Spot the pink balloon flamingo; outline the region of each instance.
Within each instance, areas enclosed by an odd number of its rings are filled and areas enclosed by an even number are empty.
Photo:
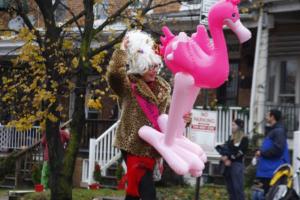
[[[211,42],[204,25],[197,26],[197,32],[192,35],[192,37],[188,37],[185,33],[181,32],[178,36],[174,36],[167,27],[162,28],[165,36],[161,38],[162,45],[161,52],[167,65],[175,75],[174,90],[170,107],[169,116],[165,115],[161,115],[158,120],[159,125],[162,133],[148,126],[143,126],[139,131],[140,137],[155,147],[175,172],[182,175],[189,173],[194,176],[201,176],[206,160],[206,156],[201,147],[187,139],[183,134],[185,126],[183,118],[183,115],[191,110],[198,94],[201,88],[216,88],[223,84],[228,77],[229,71],[229,65],[227,49],[223,31],[223,25],[227,25],[238,37],[241,43],[246,41],[251,38],[251,32],[241,24],[238,9],[239,0],[221,0],[210,9],[208,18],[209,26],[213,42]]]

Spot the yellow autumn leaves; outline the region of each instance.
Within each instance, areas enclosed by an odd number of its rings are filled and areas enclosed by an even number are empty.
[[[107,53],[108,52],[104,51],[102,52],[101,52],[92,57],[92,59],[90,59],[91,64],[94,69],[100,74],[101,74],[102,70],[101,66],[100,66],[103,62],[104,58],[106,57]]]
[[[102,107],[102,105],[99,98],[95,99],[89,99],[87,103],[87,106],[91,109],[100,110]]]

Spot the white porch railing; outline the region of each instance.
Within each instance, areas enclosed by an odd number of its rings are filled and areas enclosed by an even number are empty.
[[[116,132],[116,130],[119,124],[119,120],[117,122],[101,135],[99,138],[95,139],[90,139],[89,152],[89,160],[88,167],[84,167],[89,170],[87,171],[89,172],[82,172],[86,174],[88,174],[88,184],[94,183],[93,182],[93,174],[95,166],[95,162],[97,162],[101,167],[101,173],[106,175],[106,171],[109,166],[115,162],[121,157],[121,153],[118,149],[113,146],[113,142]]]
[[[81,177],[82,175],[81,180],[81,182],[84,183],[88,183],[89,179],[89,168],[88,170],[89,166],[89,160],[87,159],[83,159],[82,162],[82,172]]]
[[[249,117],[247,113],[243,111],[241,107],[230,107],[227,109],[222,108],[224,107],[218,107],[217,110],[217,119],[218,117],[217,124],[217,143],[224,143],[228,138],[231,134],[232,122],[235,119],[240,119],[244,121],[244,133],[248,135],[249,137],[253,137],[252,136],[249,129]]]
[[[2,151],[8,149],[20,149],[32,146],[34,144],[41,139],[41,136],[40,127],[32,127],[32,128],[25,131],[18,131],[15,127],[1,126],[0,127],[0,150]]]

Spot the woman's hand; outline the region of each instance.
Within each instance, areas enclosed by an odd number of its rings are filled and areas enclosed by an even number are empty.
[[[224,165],[227,166],[231,166],[231,160],[228,159],[224,161]]]
[[[228,157],[226,156],[221,156],[221,159],[224,163],[227,159],[228,161]]]
[[[188,113],[186,113],[183,117],[185,123],[187,124],[191,123],[192,119],[192,113],[190,112]]]
[[[227,157],[229,156],[221,156],[221,159],[225,166],[231,166],[231,160]]]

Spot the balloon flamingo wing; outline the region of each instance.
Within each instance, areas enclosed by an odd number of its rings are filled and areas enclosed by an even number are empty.
[[[211,43],[206,29],[204,25],[198,25],[197,28],[197,32],[193,34],[192,33],[192,38],[200,47],[206,54],[210,55],[212,52],[213,48]]]

